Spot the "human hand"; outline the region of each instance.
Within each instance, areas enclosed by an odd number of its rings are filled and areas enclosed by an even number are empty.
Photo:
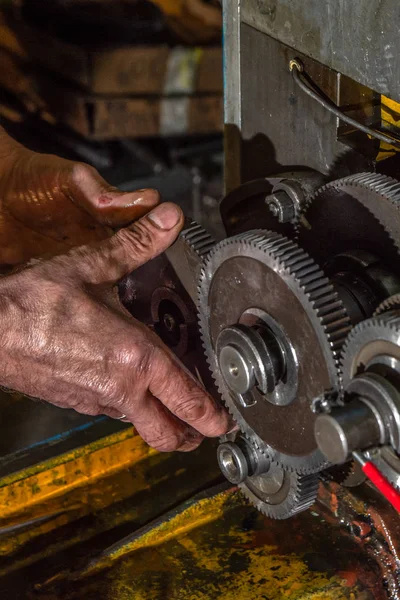
[[[106,183],[96,170],[88,165],[30,151],[11,138],[0,127],[0,271],[5,272],[34,258],[48,257],[67,252],[70,248],[105,239],[111,236],[115,229],[126,226],[141,217],[159,203],[159,193],[154,190],[141,190],[130,193],[123,193]]]
[[[161,451],[192,450],[200,444],[203,436],[220,436],[230,428],[229,416],[213,401],[156,335],[125,312],[118,300],[115,285],[118,280],[163,251],[175,240],[183,223],[183,213],[174,204],[162,204],[136,223],[120,231],[107,241],[74,249],[67,254],[37,264],[0,280],[0,384],[28,395],[89,415],[105,414],[114,418],[127,417],[148,444]]]

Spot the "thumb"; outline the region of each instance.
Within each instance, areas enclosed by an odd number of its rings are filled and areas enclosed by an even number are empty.
[[[160,205],[147,215],[127,228],[119,230],[113,237],[99,244],[82,247],[70,253],[76,258],[75,275],[79,275],[83,282],[93,284],[115,283],[148,261],[154,258],[166,250],[176,239],[184,223],[184,217],[182,211],[177,205],[170,203],[165,203]]]
[[[108,184],[94,168],[84,163],[75,163],[72,168],[67,183],[63,188],[72,201],[94,217],[100,224],[115,228],[125,227],[146,214],[160,202],[160,197],[158,191],[153,189],[147,189],[130,192],[123,192]]]

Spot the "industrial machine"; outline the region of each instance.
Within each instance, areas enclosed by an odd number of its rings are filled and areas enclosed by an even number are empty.
[[[381,14],[377,4],[358,2],[339,7],[337,2],[249,1],[225,3],[227,194],[219,207],[227,237],[216,243],[196,223],[188,227],[175,247],[161,261],[169,264],[168,282],[139,296],[142,307],[151,306],[151,313],[139,316],[154,327],[165,341],[205,381],[208,365],[219,397],[238,424],[239,432],[221,441],[217,457],[222,471],[265,515],[282,520],[310,507],[317,496],[320,478],[332,478],[344,484],[369,477],[399,511],[400,470],[400,183],[398,179],[400,138],[396,132],[400,96],[395,29],[400,13],[397,3],[386,2]],[[381,33],[377,34],[374,16],[382,14]],[[128,280],[137,306],[137,286]],[[137,273],[135,279],[150,281]],[[199,330],[194,326],[198,312]]]
[[[215,488],[143,529],[109,546],[84,565],[43,578],[32,597],[59,598],[102,597],[165,598],[235,598],[394,600],[400,598],[400,238],[400,73],[399,42],[400,8],[396,0],[323,0],[224,0],[226,194],[220,204],[221,236],[216,241],[199,222],[188,221],[178,241],[166,254],[137,270],[120,284],[120,300],[134,316],[150,326],[235,419],[238,430],[221,439],[215,451],[222,474],[251,502],[242,504],[232,486]],[[184,473],[185,486],[194,493],[194,478]],[[288,557],[283,567],[271,547]],[[318,581],[309,574],[316,571],[330,573]],[[168,491],[158,482],[166,508]],[[129,586],[116,588],[117,577]],[[117,575],[99,576],[113,568]],[[334,555],[337,567],[328,562]]]

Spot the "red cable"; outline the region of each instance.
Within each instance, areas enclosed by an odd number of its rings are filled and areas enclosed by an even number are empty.
[[[384,496],[397,511],[400,512],[400,494],[392,485],[383,475],[379,470],[371,461],[367,461],[362,465],[362,469],[364,473],[376,487]]]

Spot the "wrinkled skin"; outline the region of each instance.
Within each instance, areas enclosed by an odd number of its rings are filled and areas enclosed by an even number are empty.
[[[175,240],[183,224],[183,214],[177,206],[168,203],[157,206],[145,217],[112,235],[109,226],[119,227],[146,213],[159,202],[157,193],[149,190],[125,195],[109,187],[92,168],[60,159],[31,153],[3,136],[0,145],[0,162],[8,167],[0,179],[3,221],[22,228],[17,238],[10,239],[10,248],[1,249],[2,264],[15,265],[34,257],[57,255],[47,260],[37,261],[0,280],[0,385],[90,416],[102,414],[131,421],[148,444],[161,451],[188,451],[197,447],[205,436],[215,437],[224,433],[230,428],[229,418],[154,334],[130,316],[119,303],[115,286],[119,279],[162,252]],[[74,246],[85,243],[61,255],[62,243]],[[35,199],[45,198],[44,214]],[[38,251],[36,234],[43,242]],[[10,152],[5,152],[5,142],[10,145]]]

